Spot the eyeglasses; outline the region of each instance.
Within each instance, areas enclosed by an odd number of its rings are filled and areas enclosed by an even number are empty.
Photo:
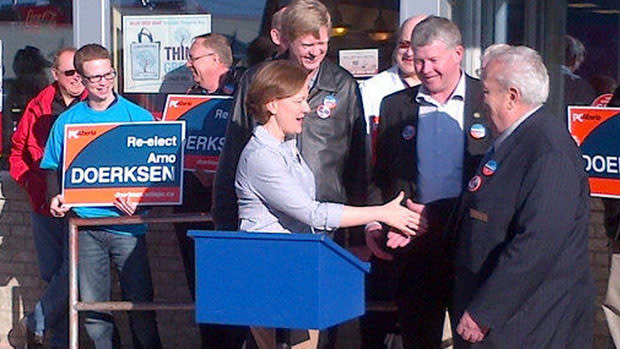
[[[406,40],[403,40],[398,42],[398,48],[401,49],[407,49],[411,47],[411,42]]]
[[[87,76],[83,75],[83,78],[87,80],[88,82],[92,83],[96,83],[101,81],[105,78],[107,80],[113,80],[116,76],[116,72],[113,70],[103,75],[99,75]]]
[[[217,53],[211,52],[213,53],[210,53],[196,57],[195,58],[190,55],[188,57],[187,61],[190,63],[192,63],[202,58],[215,55]]]
[[[63,71],[59,69],[56,69],[58,72],[68,77],[74,76],[77,72],[75,69],[71,69]]]

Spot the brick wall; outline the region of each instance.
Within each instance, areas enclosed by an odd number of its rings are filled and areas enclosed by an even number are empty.
[[[7,336],[12,327],[23,316],[23,312],[32,310],[46,284],[40,280],[30,225],[30,206],[24,193],[9,176],[7,172],[0,172],[0,205],[0,349],[9,348]],[[152,225],[147,236],[150,261],[155,292],[155,301],[180,302],[191,302],[190,294],[188,290],[175,236],[171,225]],[[193,312],[185,311],[162,311],[157,313],[159,329],[164,348],[190,348],[199,346],[199,336],[194,323]],[[115,315],[125,347],[129,347],[126,342],[129,338],[126,313],[116,312]],[[91,347],[88,342],[86,333],[82,330],[80,334],[80,348]],[[114,286],[113,299],[120,299],[120,290],[117,277],[113,281]],[[152,214],[165,213],[166,209],[156,208]]]
[[[0,176],[0,345],[0,349],[8,348],[7,334],[16,322],[23,316],[23,312],[32,310],[45,284],[39,280],[37,263],[30,228],[30,208],[25,196],[5,171]],[[148,245],[155,292],[156,301],[191,302],[190,296],[186,283],[174,233],[171,225],[153,225],[148,236]],[[609,347],[610,340],[603,313],[600,307],[606,288],[608,269],[607,239],[603,231],[602,205],[600,200],[592,199],[592,217],[590,227],[590,240],[591,264],[598,292],[597,301],[595,305],[595,348],[604,348]],[[187,348],[198,347],[199,340],[192,313],[187,311],[162,311],[157,314],[161,338],[165,348]],[[128,340],[127,318],[124,313],[116,312],[116,316],[123,340]],[[340,346],[347,349],[358,339],[349,337]],[[114,299],[120,299],[118,280],[114,279]],[[80,337],[82,342],[80,347],[89,347],[86,334],[82,331]],[[164,213],[165,209],[157,208],[153,214]]]

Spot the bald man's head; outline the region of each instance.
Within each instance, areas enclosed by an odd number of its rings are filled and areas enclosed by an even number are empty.
[[[398,32],[398,39],[396,47],[393,54],[394,61],[398,66],[401,76],[406,79],[411,78],[415,79],[416,75],[413,62],[413,53],[411,49],[411,38],[413,30],[418,23],[425,19],[428,15],[418,15],[407,18],[402,24]]]

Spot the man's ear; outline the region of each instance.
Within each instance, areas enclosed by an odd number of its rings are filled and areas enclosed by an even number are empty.
[[[281,38],[279,29],[273,28],[270,31],[270,37],[272,42],[277,46],[279,46],[281,43]]]
[[[509,109],[511,109],[515,107],[520,101],[521,97],[520,91],[514,87],[510,87],[508,90],[509,105]]]

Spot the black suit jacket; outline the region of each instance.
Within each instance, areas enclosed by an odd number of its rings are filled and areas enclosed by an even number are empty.
[[[491,327],[487,338],[475,347],[510,348],[591,348],[592,329],[593,290],[589,267],[588,240],[589,188],[581,154],[562,122],[540,108],[521,124],[498,148],[490,158],[497,163],[496,171],[477,171],[475,175],[480,181],[481,185],[471,185],[464,193],[457,239],[454,294],[455,318],[456,324],[466,309],[480,325]],[[459,342],[456,347],[469,345]]]
[[[371,199],[374,203],[389,201],[395,197],[399,191],[404,190],[408,198],[417,199],[416,185],[418,173],[417,164],[417,129],[419,105],[415,99],[420,86],[416,86],[395,93],[385,97],[381,105],[379,129],[377,138],[376,161],[372,175],[373,193]],[[475,170],[480,160],[492,142],[491,130],[489,122],[482,111],[482,87],[480,81],[466,75],[466,90],[464,116],[464,134],[465,150],[463,168],[463,184]],[[469,131],[474,123],[482,124],[486,130],[486,136],[481,139],[475,139],[470,135]],[[413,127],[414,133],[412,139],[404,139],[403,132],[407,126]]]
[[[379,128],[377,138],[376,163],[373,170],[371,188],[369,192],[371,203],[375,204],[387,202],[395,197],[399,191],[405,191],[405,196],[417,201],[417,179],[418,175],[416,146],[418,137],[417,126],[419,105],[415,98],[420,87],[413,87],[392,94],[384,98],[381,107]],[[417,238],[404,249],[395,253],[399,256],[396,261],[401,270],[399,284],[399,292],[432,293],[436,291],[427,281],[432,280],[445,284],[445,276],[437,269],[447,269],[451,263],[444,254],[446,245],[443,241],[443,228],[455,205],[458,198],[450,198],[427,204],[431,221],[431,228],[428,234]],[[464,144],[463,182],[473,174],[480,160],[492,142],[491,128],[488,120],[482,111],[482,87],[481,82],[466,75],[466,89],[464,115],[464,128],[463,132]],[[486,136],[480,139],[473,138],[469,131],[474,123],[482,124],[486,130]],[[402,135],[406,128],[414,130],[412,138],[408,139]]]

